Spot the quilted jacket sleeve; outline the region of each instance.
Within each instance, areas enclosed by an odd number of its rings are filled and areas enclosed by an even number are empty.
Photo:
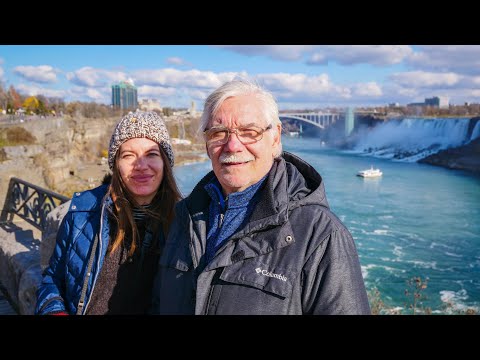
[[[49,266],[44,270],[42,282],[37,290],[37,301],[35,314],[42,315],[50,314],[64,311],[68,312],[64,304],[65,284],[65,272],[68,249],[70,230],[71,215],[69,212],[63,219],[59,227],[57,235],[55,248],[50,259]]]

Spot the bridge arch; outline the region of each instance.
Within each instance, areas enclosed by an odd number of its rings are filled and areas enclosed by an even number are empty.
[[[301,121],[310,124],[319,128],[324,129],[329,126],[335,123],[339,118],[341,114],[325,113],[280,113],[279,116],[280,120],[284,119],[288,119]]]

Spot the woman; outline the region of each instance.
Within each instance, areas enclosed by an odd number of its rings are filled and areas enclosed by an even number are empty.
[[[110,183],[74,195],[68,212],[61,223],[57,236],[56,246],[37,292],[36,314],[146,314],[150,307],[153,279],[168,229],[173,219],[175,202],[181,197],[172,172],[174,158],[168,132],[162,119],[156,113],[138,111],[124,116],[113,131],[109,147],[109,166],[112,171]]]

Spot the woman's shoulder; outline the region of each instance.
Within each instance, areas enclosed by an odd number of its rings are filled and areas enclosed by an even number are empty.
[[[101,205],[103,199],[108,191],[109,184],[103,184],[95,188],[79,192],[75,192],[72,198],[69,210],[72,211],[86,211],[93,210]]]

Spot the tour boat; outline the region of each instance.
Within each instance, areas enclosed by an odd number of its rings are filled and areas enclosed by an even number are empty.
[[[374,169],[373,166],[371,168],[366,170],[362,170],[357,173],[357,176],[366,177],[370,178],[371,177],[378,177],[382,176],[383,173],[379,170],[381,169]]]

